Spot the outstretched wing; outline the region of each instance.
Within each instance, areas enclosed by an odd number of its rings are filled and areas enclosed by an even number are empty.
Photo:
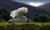
[[[10,12],[10,16],[13,18],[17,17],[18,16],[22,15],[28,12],[28,8],[24,7],[22,7],[14,11]]]

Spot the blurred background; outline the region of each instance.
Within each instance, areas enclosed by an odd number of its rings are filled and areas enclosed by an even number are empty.
[[[49,24],[50,24],[50,1],[49,0],[0,0],[0,22],[5,22],[6,21],[6,24],[9,19],[13,19],[10,17],[10,12],[17,9],[21,7],[27,7],[28,8],[28,13],[24,14],[24,16],[26,16],[28,18],[27,24],[28,22],[32,24],[31,22],[38,22],[41,23],[42,22],[42,24],[44,23],[44,24],[47,22],[48,25],[48,22],[49,22]],[[48,26],[47,27],[46,26],[41,26],[38,24],[39,25],[39,29],[40,27],[42,28],[40,30],[50,30],[49,28],[50,27],[50,25],[49,25],[49,27]],[[38,29],[39,30],[36,26],[34,29],[36,29],[37,30]],[[28,26],[32,26],[32,25],[28,25]],[[36,23],[33,23],[33,24],[36,24]],[[0,23],[1,25],[2,23]],[[34,25],[33,26],[34,27]],[[44,27],[44,29],[43,28]],[[4,23],[3,24],[4,24]],[[24,23],[23,23],[24,24]],[[13,26],[13,25],[12,26]],[[27,27],[27,26],[26,26]],[[46,28],[45,28],[46,27]],[[0,28],[1,29],[1,28]],[[11,29],[11,28],[10,28]],[[29,28],[28,28],[29,29]],[[48,28],[48,29],[47,28]]]

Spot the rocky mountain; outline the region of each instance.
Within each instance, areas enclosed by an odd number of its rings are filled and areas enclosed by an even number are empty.
[[[46,10],[50,10],[50,3],[47,3],[39,7],[45,9]]]
[[[24,14],[27,18],[31,18],[40,14],[48,14],[48,11],[44,9],[36,7],[31,6],[23,3],[10,1],[11,0],[0,0],[1,1],[0,4],[0,11],[4,11],[3,12],[5,11],[2,9],[6,9],[7,12],[9,12],[15,9],[17,9],[21,7],[27,7],[28,9],[28,13]],[[7,16],[7,18],[8,18],[8,17]]]

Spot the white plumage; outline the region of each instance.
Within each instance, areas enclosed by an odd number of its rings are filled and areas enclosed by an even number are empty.
[[[10,12],[10,16],[13,18],[24,14],[28,12],[28,8],[24,7],[22,7],[14,11]]]
[[[23,21],[27,21],[27,18],[24,16],[22,15],[28,12],[28,8],[24,7],[22,7],[14,11],[10,12],[10,16],[14,19],[11,19],[7,22],[14,22]],[[15,17],[16,17],[16,18],[15,19]]]
[[[24,16],[23,15],[20,19],[20,17],[18,18],[11,19],[7,22],[26,22],[27,20],[28,19]]]

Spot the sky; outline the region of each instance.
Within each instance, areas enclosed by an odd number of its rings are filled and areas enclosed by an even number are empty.
[[[49,0],[14,0],[12,1],[24,3],[32,6],[38,7],[46,3],[50,2]]]
[[[13,1],[25,2],[31,2],[29,1],[34,2],[49,2],[49,0],[15,0]]]

